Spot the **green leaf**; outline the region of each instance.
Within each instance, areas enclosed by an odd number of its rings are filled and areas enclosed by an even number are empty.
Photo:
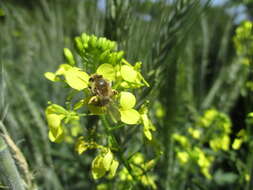
[[[79,90],[79,91],[84,89],[88,87],[89,79],[90,78],[88,74],[82,71],[80,71],[80,69],[76,67],[72,67],[74,68],[71,68],[64,73],[65,78],[68,85],[74,89]]]
[[[100,65],[97,70],[96,73],[103,76],[104,78],[109,80],[111,81],[115,80],[115,75],[116,73],[114,67],[110,64],[105,64],[107,63]]]
[[[120,109],[121,119],[121,121],[127,124],[137,124],[140,118],[140,116],[139,112],[134,109],[127,109],[129,110]]]
[[[135,82],[135,81],[137,77],[137,73],[133,68],[133,67],[127,65],[123,65],[121,68],[121,74],[123,79],[129,82]]]
[[[103,160],[104,158],[100,155],[98,155],[92,162],[92,175],[94,179],[98,179],[104,176],[106,172],[106,169],[104,167]]]
[[[121,92],[120,95],[120,104],[122,109],[126,110],[134,107],[136,102],[136,98],[135,97],[132,93],[128,92]]]

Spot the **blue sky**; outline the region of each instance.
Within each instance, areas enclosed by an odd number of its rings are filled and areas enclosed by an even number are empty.
[[[242,6],[237,6],[239,7],[230,8],[232,9],[227,10],[229,14],[239,13],[235,20],[236,23],[238,23],[245,19],[246,19],[246,14],[245,16],[244,9],[246,9]],[[222,5],[228,1],[229,0],[212,0],[212,4],[216,6]],[[104,11],[105,9],[105,4],[106,0],[99,0],[99,1],[98,5],[100,9]],[[152,0],[155,1],[157,0]]]
[[[228,0],[212,0],[212,3],[215,5],[221,5],[227,1]]]
[[[228,0],[212,0],[213,5],[221,5],[227,1]],[[106,8],[105,7],[105,0],[99,0],[99,7],[102,9]]]

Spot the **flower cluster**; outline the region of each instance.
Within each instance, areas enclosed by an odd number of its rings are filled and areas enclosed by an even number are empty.
[[[229,136],[231,132],[231,122],[229,118],[226,114],[216,111],[218,110],[212,109],[208,109],[204,114],[202,118],[201,116],[200,123],[201,127],[205,128],[208,133],[207,132],[206,138],[209,142],[209,144],[213,151],[224,150],[222,151],[227,151],[229,150],[230,142],[230,138]]]
[[[78,114],[73,111],[69,111],[60,106],[56,104],[50,104],[46,109],[45,114],[46,112],[46,117],[48,122],[49,130],[49,139],[53,142],[59,142],[63,140],[65,136],[63,134],[67,134],[67,130],[70,130],[70,134],[73,136],[77,136],[77,135],[81,129],[80,128],[79,122],[80,118]],[[72,126],[70,127],[64,127],[66,126]]]
[[[143,154],[139,153],[137,153],[133,155],[129,161],[130,161],[130,166],[135,177],[136,175],[144,186],[149,187],[153,189],[157,189],[157,187],[155,183],[155,176],[151,175],[147,175],[147,172],[154,167],[156,160],[153,160],[155,159],[145,162],[145,160]],[[122,168],[122,169],[119,173],[120,180],[123,182],[128,181],[132,181],[133,179],[129,172],[126,168]]]
[[[250,21],[244,21],[236,28],[236,32],[233,38],[235,49],[238,56],[238,60],[241,64],[245,66],[247,72],[251,72],[252,68],[253,48],[253,23]],[[246,87],[249,91],[250,94],[252,90],[253,92],[253,84],[252,80],[247,80],[245,84]]]
[[[231,126],[231,122],[229,118],[226,114],[220,112],[215,109],[209,109],[204,112],[203,116],[201,116],[195,124],[187,127],[187,134],[173,133],[172,137],[176,144],[176,155],[179,161],[182,166],[189,166],[193,167],[192,163],[194,163],[199,167],[201,172],[205,177],[209,179],[212,177],[210,173],[210,169],[214,160],[217,151],[221,151],[228,152],[230,148],[230,140]],[[232,148],[237,150],[240,146],[241,142],[239,138],[233,142]],[[209,143],[209,148],[205,146]]]
[[[60,142],[70,138],[72,136],[80,136],[81,125],[80,124],[80,116],[98,115],[106,119],[110,126],[117,125],[129,125],[142,124],[143,128],[143,134],[148,140],[152,140],[152,131],[155,131],[155,128],[148,116],[148,108],[146,104],[139,106],[140,108],[136,108],[136,98],[134,94],[135,89],[143,87],[149,87],[149,85],[140,72],[142,63],[138,62],[132,65],[123,57],[123,51],[116,51],[116,43],[104,38],[98,38],[92,35],[83,34],[75,39],[76,46],[78,53],[82,59],[83,65],[79,66],[72,52],[68,49],[64,47],[64,53],[67,63],[61,64],[55,72],[46,72],[45,77],[51,81],[63,83],[65,87],[70,89],[70,93],[68,97],[68,109],[56,104],[51,103],[46,109],[46,116],[49,128],[49,139],[53,142]],[[103,146],[96,142],[80,137],[76,144],[76,150],[80,155],[88,149],[96,149],[99,153],[92,163],[92,174],[95,179],[102,177],[108,172],[110,176],[114,176],[117,168],[119,164],[111,149],[110,145]],[[106,130],[108,130],[108,126],[105,126]]]
[[[236,49],[237,54],[241,56],[252,57],[253,53],[253,26],[252,22],[248,21],[244,21],[236,30],[236,34],[233,39]]]

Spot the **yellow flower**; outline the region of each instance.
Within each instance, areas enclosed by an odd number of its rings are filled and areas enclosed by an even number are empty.
[[[199,139],[201,134],[200,130],[191,128],[189,128],[188,131],[192,136],[193,138],[198,139]]]
[[[181,152],[177,152],[177,155],[176,153],[178,160],[179,158],[179,161],[183,164],[187,163],[189,159],[189,154],[187,152],[183,151]]]
[[[109,175],[108,177],[110,178],[114,177],[117,169],[119,165],[118,161],[115,158],[114,160],[114,156],[109,148],[103,148],[100,154],[96,157],[95,158],[92,162],[92,175],[94,179],[98,179],[102,177],[106,174],[107,171],[109,171]]]
[[[241,146],[243,142],[243,139],[239,138],[236,138],[233,143],[232,146],[232,147],[234,150],[238,150]]]
[[[49,128],[49,139],[53,142],[61,142],[64,138],[65,134],[65,130],[64,125],[69,123],[76,126],[76,121],[79,121],[79,117],[73,112],[70,112],[66,110],[62,107],[56,104],[52,104],[47,107],[45,112]]]
[[[139,112],[140,114],[141,121],[143,125],[143,132],[145,136],[148,140],[152,140],[152,131],[156,131],[156,129],[151,120],[149,119],[148,114],[148,109],[146,105],[144,103],[141,108]]]
[[[120,95],[120,101],[119,99],[120,105],[120,109],[119,109],[121,117],[121,121],[127,124],[137,124],[140,118],[140,115],[138,111],[132,108],[135,106],[136,100],[135,96],[132,93],[128,92],[121,92]]]
[[[90,78],[88,74],[77,67],[73,67],[67,64],[61,64],[59,68],[55,73],[49,72],[47,72],[44,74],[47,79],[52,81],[55,82],[60,81],[60,80],[59,76],[63,75],[65,78],[65,82],[72,88],[79,91],[84,89],[88,87],[89,79]]]

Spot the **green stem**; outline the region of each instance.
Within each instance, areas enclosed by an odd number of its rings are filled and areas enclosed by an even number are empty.
[[[138,182],[139,181],[136,175],[134,175],[133,171],[130,165],[127,160],[123,157],[123,152],[119,144],[111,130],[110,130],[111,128],[109,123],[104,115],[103,115],[99,118],[101,118],[102,123],[106,129],[106,132],[109,138],[113,140],[113,142],[117,148],[118,150],[116,154],[119,159],[123,164],[128,171],[128,172],[134,180],[134,181]]]
[[[4,184],[4,185],[8,186],[10,190],[25,190],[24,185],[17,169],[15,163],[12,158],[7,146],[1,135],[0,138],[0,175],[1,179],[0,179]]]
[[[246,187],[247,190],[251,190],[253,187],[253,153],[252,148],[253,148],[251,144],[249,142],[249,149],[250,151],[248,155],[247,162],[248,164],[247,165],[250,177],[250,179]],[[247,133],[251,135],[252,133],[252,125],[248,122],[246,122],[246,125]],[[253,140],[251,139],[253,138],[249,136],[249,141]]]
[[[112,127],[111,127],[107,130],[112,131],[113,131],[117,129],[119,129],[125,127],[125,125],[123,124],[118,126]]]

